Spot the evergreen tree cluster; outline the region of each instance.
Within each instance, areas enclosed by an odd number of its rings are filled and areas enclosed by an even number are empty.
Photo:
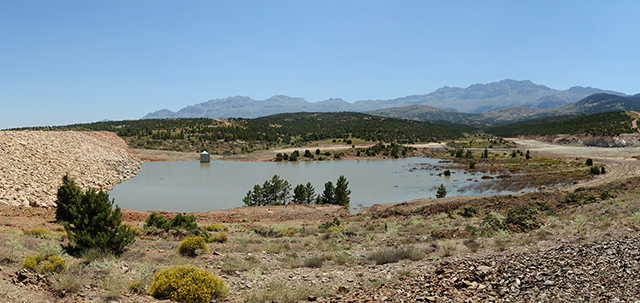
[[[349,208],[350,197],[351,191],[348,187],[348,180],[341,174],[334,185],[331,181],[326,182],[324,190],[320,195],[315,195],[315,190],[311,183],[301,184],[297,185],[293,191],[293,197],[291,194],[291,186],[288,181],[281,179],[278,175],[274,175],[270,180],[265,181],[261,187],[258,183],[252,190],[248,191],[242,202],[247,206],[263,206],[276,205],[299,204],[332,204],[344,206],[345,208]]]

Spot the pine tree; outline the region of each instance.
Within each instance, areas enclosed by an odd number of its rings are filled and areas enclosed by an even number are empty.
[[[122,213],[119,207],[112,209],[115,200],[109,201],[109,195],[105,192],[101,190],[97,192],[93,189],[90,189],[81,195],[80,203],[69,208],[71,219],[67,222],[64,225],[69,241],[69,249],[77,251],[82,251],[92,248],[96,248],[107,251],[111,251],[115,254],[121,254],[126,246],[135,242],[135,236],[128,228],[121,224]]]
[[[348,182],[344,176],[345,175],[340,175],[338,179],[337,180],[335,189],[334,194],[334,203],[338,205],[340,205],[346,208],[350,207],[349,206],[351,190],[348,189]]]
[[[80,202],[82,190],[75,182],[74,178],[67,173],[62,178],[62,185],[58,188],[56,204],[57,204],[56,215],[56,221],[70,221],[72,217],[69,209],[73,206],[77,206]]]
[[[334,204],[334,194],[335,190],[331,181],[327,181],[329,182],[325,183],[325,188],[322,194],[321,200],[323,205],[324,204]]]
[[[436,198],[444,198],[446,196],[447,192],[446,188],[441,182],[441,184],[438,188],[436,192]]]

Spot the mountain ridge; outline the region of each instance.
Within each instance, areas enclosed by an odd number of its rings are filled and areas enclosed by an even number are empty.
[[[193,105],[186,106],[176,112],[166,109],[148,113],[141,119],[162,118],[197,117],[219,118],[234,117],[252,118],[280,113],[305,111],[312,112],[342,111],[366,112],[380,109],[413,105],[424,105],[446,109],[452,109],[465,113],[479,113],[514,106],[519,106],[542,109],[555,107],[568,104],[579,100],[589,95],[606,92],[615,95],[626,96],[626,94],[596,88],[575,86],[565,90],[556,90],[543,85],[536,84],[529,80],[517,80],[508,79],[484,84],[474,84],[465,88],[445,86],[427,94],[413,95],[386,100],[361,100],[351,103],[345,101],[339,98],[313,102],[309,102],[302,98],[283,95],[276,95],[261,101],[244,96],[237,96],[220,99],[214,99]]]

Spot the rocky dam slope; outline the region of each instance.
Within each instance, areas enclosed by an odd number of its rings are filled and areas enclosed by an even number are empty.
[[[12,206],[55,207],[57,189],[60,185],[62,176],[68,173],[75,178],[78,185],[85,189],[92,188],[110,190],[116,185],[136,175],[140,170],[141,161],[127,151],[127,144],[113,133],[105,132],[86,132],[0,131],[0,203]]]

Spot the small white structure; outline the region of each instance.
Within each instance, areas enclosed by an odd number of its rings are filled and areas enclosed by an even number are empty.
[[[210,163],[210,155],[207,151],[203,151],[200,156],[200,163]]]

